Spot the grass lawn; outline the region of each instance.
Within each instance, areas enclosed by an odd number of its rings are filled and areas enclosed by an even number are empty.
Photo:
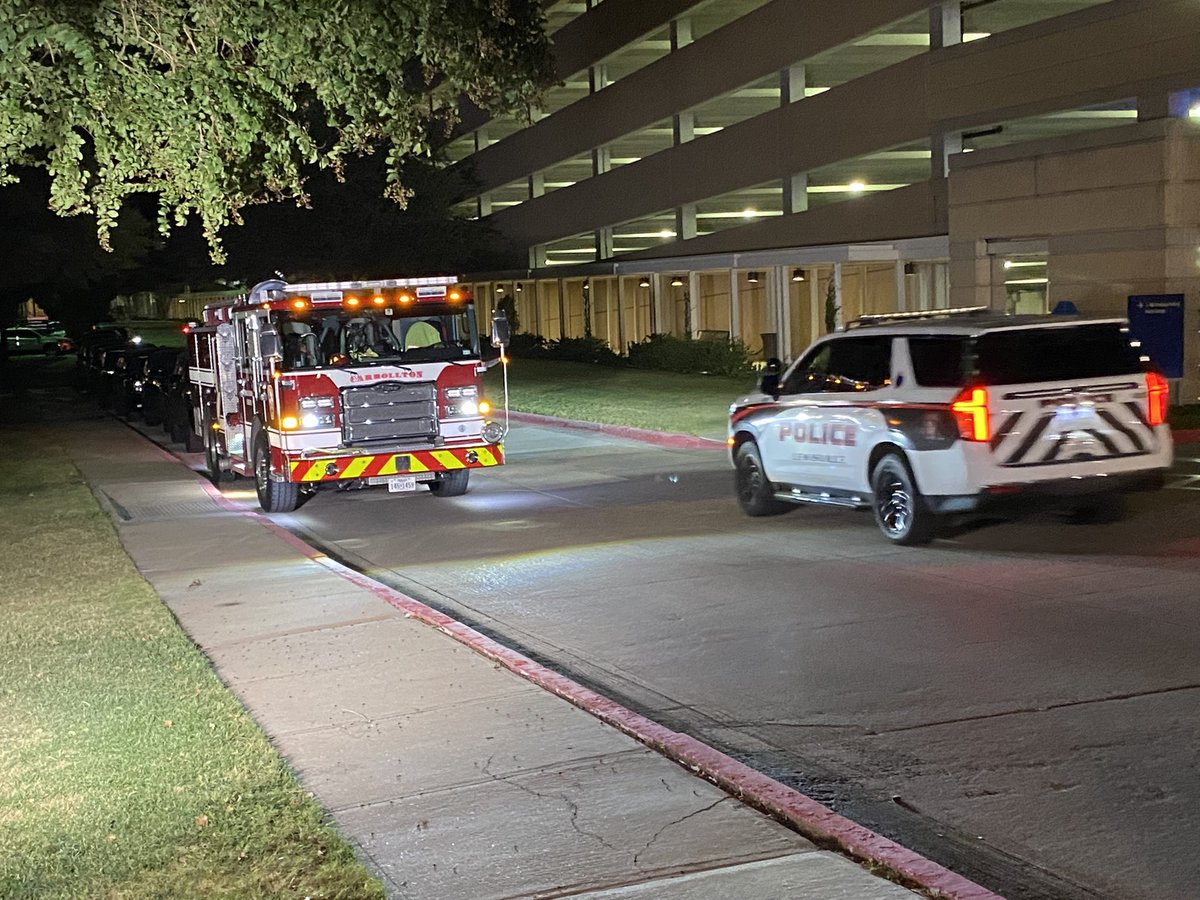
[[[754,379],[691,375],[618,367],[614,368],[558,361],[515,359],[509,365],[510,407],[515,410],[593,422],[624,425],[723,439],[726,432],[728,406],[732,400],[754,389]],[[498,409],[503,399],[501,366],[494,366],[485,376],[486,394]]]
[[[222,684],[123,551],[111,523],[46,427],[27,422],[21,430],[0,429],[9,477],[0,482],[0,541],[6,549],[0,562],[0,894],[6,898],[281,897],[383,897],[382,887],[363,867],[236,700]]]

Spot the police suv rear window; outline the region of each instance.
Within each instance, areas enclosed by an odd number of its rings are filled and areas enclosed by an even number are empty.
[[[908,338],[909,353],[917,383],[926,387],[957,387],[963,383],[964,367],[964,352],[968,342],[965,336],[913,336]]]
[[[1143,367],[1137,352],[1130,344],[1128,333],[1118,323],[1098,323],[1068,327],[1008,330],[985,333],[977,338],[975,349],[975,368],[980,379],[986,384],[996,385],[1063,381],[1128,375],[1141,372]]]

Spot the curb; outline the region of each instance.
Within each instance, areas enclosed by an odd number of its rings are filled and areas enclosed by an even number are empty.
[[[406,616],[431,626],[507,670],[552,693],[726,791],[731,796],[788,825],[820,847],[841,852],[875,873],[934,898],[949,900],[999,900],[1003,898],[964,877],[836,813],[806,795],[776,781],[691,736],[671,730],[619,704],[538,663],[449,616],[332,559],[263,514],[226,498],[213,484],[189,467],[207,494],[223,508],[256,521],[308,559],[402,611]]]
[[[689,435],[663,432],[635,427],[590,422],[515,411],[509,411],[509,418],[513,421],[529,424],[596,432],[676,449],[715,449],[724,450],[727,446],[723,440],[705,438]]]

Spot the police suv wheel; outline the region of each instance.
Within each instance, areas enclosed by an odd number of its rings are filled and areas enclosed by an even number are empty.
[[[888,454],[881,459],[872,473],[873,509],[876,523],[885,536],[894,543],[901,545],[916,545],[928,543],[934,536],[935,519],[921,495],[905,460],[897,454]]]
[[[791,510],[793,505],[775,498],[773,487],[764,470],[759,449],[753,441],[747,441],[738,448],[735,457],[735,494],[742,509],[747,515],[758,517],[782,514]]]
[[[275,481],[270,478],[270,448],[265,434],[261,434],[255,443],[253,460],[256,491],[260,506],[264,511],[272,513],[285,513],[294,511],[300,503],[300,486],[293,482]]]

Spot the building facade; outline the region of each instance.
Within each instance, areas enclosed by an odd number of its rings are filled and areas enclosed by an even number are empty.
[[[461,207],[464,215],[484,218],[526,252],[513,270],[472,274],[476,296],[514,297],[523,330],[551,338],[595,335],[619,351],[652,333],[736,338],[759,356],[793,357],[818,335],[861,314],[980,305],[1013,312],[1048,311],[1068,300],[1083,314],[1123,314],[1132,295],[1184,295],[1184,372],[1176,387],[1184,401],[1200,395],[1200,90],[1200,8],[1194,0],[763,0],[560,0],[546,5],[561,83],[528,115],[489,119],[470,110],[444,152],[473,175],[479,190]]]

